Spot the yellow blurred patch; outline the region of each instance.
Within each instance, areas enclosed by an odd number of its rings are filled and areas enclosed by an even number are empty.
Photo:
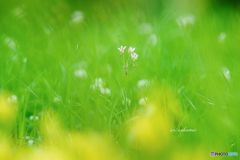
[[[11,153],[10,146],[7,144],[0,144],[0,160],[10,160],[12,156],[11,157]]]
[[[41,127],[41,130],[44,136],[43,147],[49,151],[57,149],[70,155],[75,158],[67,158],[70,159],[74,159],[95,160],[123,160],[123,155],[117,148],[110,140],[110,138],[105,135],[99,134],[92,131],[81,133],[70,133],[62,129],[61,125],[60,120],[57,115],[53,112],[49,111],[48,113],[44,113],[43,116],[44,116]],[[56,156],[53,152],[47,153],[43,153],[50,157],[52,156]]]
[[[92,132],[85,132],[87,133],[79,134],[71,134],[73,146],[74,149],[78,158],[80,159],[91,160],[120,160],[124,159],[122,153],[117,150],[116,146],[112,143],[111,142],[107,136]]]
[[[175,151],[173,151],[172,158],[170,159],[175,160],[193,160],[191,159],[198,160],[205,160],[213,158],[211,157],[210,156],[210,150],[206,150],[207,147],[198,146],[196,145],[197,146],[192,148],[188,147],[184,149],[185,150],[179,148]]]
[[[140,149],[149,153],[157,153],[162,152],[168,147],[171,142],[171,137],[172,133],[170,132],[171,128],[175,128],[182,120],[186,120],[188,116],[183,117],[183,112],[179,100],[175,91],[170,87],[166,85],[155,83],[152,89],[148,95],[149,99],[147,105],[139,108],[136,116],[136,120],[129,126],[129,135],[130,141],[134,142],[135,146]]]
[[[162,150],[167,146],[169,145],[170,139],[170,128],[171,128],[167,118],[155,105],[147,105],[143,110],[142,109],[138,115],[139,116],[133,123],[130,127],[129,135],[130,141],[132,141],[136,144],[139,149],[145,150],[150,153],[155,153]]]
[[[66,134],[62,128],[61,123],[61,121],[55,112],[50,110],[46,112],[45,111],[43,115],[42,113],[41,130],[40,128],[41,134],[45,135],[44,136],[44,145],[49,148],[59,148],[64,147],[66,142],[65,140]]]
[[[18,160],[66,160],[73,159],[73,157],[71,157],[63,150],[53,149],[51,150],[43,149],[25,150],[27,149],[23,150],[16,155],[17,159]]]
[[[3,129],[7,129],[8,130],[12,127],[15,122],[16,118],[16,109],[12,106],[14,105],[13,103],[9,103],[7,100],[7,96],[5,95],[0,95],[0,127],[3,127]]]
[[[150,94],[150,101],[154,103],[161,113],[164,113],[167,117],[170,122],[171,119],[171,124],[175,126],[175,128],[178,124],[183,118],[183,113],[180,102],[177,96],[177,93],[169,86],[162,84],[158,84],[156,83],[153,88],[154,88],[152,92]],[[186,119],[186,114],[185,116],[185,121]]]

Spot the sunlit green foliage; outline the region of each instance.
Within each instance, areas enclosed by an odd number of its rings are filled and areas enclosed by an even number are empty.
[[[72,0],[48,0],[38,1],[26,0],[16,1],[0,1],[0,159],[14,159],[19,160],[32,159],[86,159],[90,160],[105,159],[209,159],[211,151],[222,152],[239,152],[240,94],[240,44],[240,23],[239,6],[235,4],[203,0],[175,0],[169,1],[159,0],[121,0],[117,1],[109,0],[76,1]],[[128,57],[128,47],[134,47],[138,57],[129,68],[126,75],[126,63],[122,63],[123,57]],[[119,50],[120,46],[127,46],[121,57]]]

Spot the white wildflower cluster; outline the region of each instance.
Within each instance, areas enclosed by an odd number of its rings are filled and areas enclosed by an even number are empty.
[[[131,57],[134,62],[138,57],[139,56],[135,53],[131,54]]]
[[[18,110],[18,105],[17,107],[18,99],[16,95],[11,95],[11,96],[7,98],[7,102],[12,105],[13,105],[16,111]]]
[[[36,120],[37,121],[40,119],[38,118],[40,117],[36,116],[31,115],[29,119],[32,121]]]
[[[47,27],[43,27],[44,32],[45,30],[46,35],[50,35],[51,33],[52,28]]]
[[[139,89],[143,89],[148,87],[150,83],[150,81],[145,79],[141,79],[143,80],[139,80],[137,83],[137,85]]]
[[[81,11],[77,10],[76,12],[75,10],[71,16],[71,21],[70,19],[69,24],[77,24],[83,21],[84,17],[84,13]]]
[[[178,18],[177,19],[177,23],[179,27],[185,27],[190,24],[191,25],[193,25],[195,22],[195,16],[190,14],[189,15],[181,16]]]
[[[127,60],[125,60],[124,55],[124,51],[126,48],[126,46],[123,47],[122,45],[120,48],[117,49],[120,51],[120,56],[122,57],[123,61],[123,66],[121,66],[125,68],[125,73],[126,77],[128,74],[128,70],[129,64],[130,66],[133,62],[133,69],[135,69],[135,60],[139,59],[138,58],[138,55],[134,52],[135,50],[135,48],[129,47],[128,52],[128,56]]]
[[[231,79],[231,77],[229,69],[227,67],[223,67],[222,70],[222,72],[227,81],[230,83]]]
[[[126,47],[125,45],[125,47],[121,46],[121,47],[117,49],[120,51],[120,56],[122,56]]]
[[[101,94],[105,95],[109,95],[110,97],[111,93],[111,90],[109,88],[105,88],[104,85],[105,85],[103,81],[102,82],[102,78],[96,78],[93,83],[93,84],[90,85],[90,88],[94,91],[99,90]]]
[[[10,49],[15,50],[17,49],[17,42],[13,39],[9,37],[6,37],[4,40],[5,43]]]
[[[27,58],[25,56],[23,59],[23,63],[26,63],[27,62]]]
[[[61,97],[60,96],[56,96],[55,98],[54,96],[54,101],[55,103],[59,103],[61,101]]]
[[[145,98],[141,98],[139,101],[139,105],[143,105],[142,106],[146,105],[147,101],[148,101],[148,97],[143,97]]]
[[[78,69],[74,71],[74,75],[78,78],[83,79],[87,78],[87,73],[85,69]]]
[[[220,43],[224,43],[224,42],[226,38],[226,33],[223,32],[219,34],[221,35],[218,36],[218,42]]]
[[[15,95],[13,95],[9,97],[8,96],[7,101],[9,103],[17,103],[17,96]]]
[[[31,139],[29,140],[28,141],[28,145],[31,147],[33,145],[34,141]]]
[[[31,147],[32,147],[34,143],[34,139],[35,140],[41,141],[41,137],[39,135],[39,138],[32,137],[28,136],[24,137],[22,137],[22,138],[27,140],[28,142],[28,146]]]
[[[80,79],[84,79],[88,78],[88,75],[86,71],[88,67],[88,66],[87,62],[83,61],[79,62],[78,61],[75,65],[74,63],[73,69],[74,71],[73,72],[75,76],[76,77]]]
[[[148,43],[152,45],[152,46],[156,46],[157,44],[158,39],[156,34],[151,34],[148,39]]]

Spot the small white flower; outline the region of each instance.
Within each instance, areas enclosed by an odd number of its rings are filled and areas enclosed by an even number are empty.
[[[101,94],[105,95],[109,95],[110,97],[111,93],[111,92],[109,88],[102,88],[101,86],[100,90]]]
[[[58,97],[54,97],[54,101],[55,103],[59,103],[61,98]]]
[[[94,81],[94,83],[90,85],[90,88],[95,91],[95,90],[99,89],[101,92],[101,88],[103,88],[103,84],[104,86],[102,79],[100,78],[96,78]],[[102,89],[102,91],[103,91],[103,90]]]
[[[181,27],[185,27],[189,24],[193,25],[195,22],[195,16],[190,14],[191,15],[180,16],[177,20],[177,24]]]
[[[143,89],[143,88],[148,86],[150,82],[148,80],[144,79],[140,80],[137,82],[137,85],[139,89]]]
[[[12,95],[12,96],[7,98],[7,102],[10,103],[17,103],[17,96],[16,95]]]
[[[222,41],[223,43],[226,37],[226,33],[222,32],[222,34],[221,32],[218,38],[218,40],[221,44]]]
[[[87,73],[85,69],[79,69],[74,71],[74,75],[79,78],[87,78]]]
[[[103,86],[105,85],[102,80],[101,78],[96,78],[94,81],[94,83],[90,85],[90,88],[94,91],[99,90],[102,95],[111,95],[111,92],[109,88],[104,88]]]
[[[34,141],[32,140],[28,140],[28,145],[31,146],[33,145]]]
[[[131,57],[134,62],[138,57],[139,56],[135,53],[133,53],[132,52]]]
[[[103,86],[103,82],[101,78],[97,78],[99,79],[95,79],[95,85],[99,87],[100,88],[104,87]]]
[[[71,19],[69,23],[72,24],[76,24],[81,22],[84,18],[84,13],[81,11],[77,11],[73,12],[73,14],[71,15]]]
[[[223,75],[224,75],[228,82],[230,82],[231,78],[229,69],[227,67],[223,67],[222,70]]]
[[[129,47],[128,52],[130,54],[132,54],[134,52],[135,48]]]
[[[43,29],[47,35],[50,35],[51,33],[51,29],[47,27],[43,27]]]
[[[31,115],[29,119],[32,121],[35,119],[36,121],[39,120],[39,117],[37,116],[34,117],[32,114],[32,117]]]
[[[148,41],[151,45],[156,46],[157,42],[157,40],[158,40],[156,35],[155,34],[151,34],[148,40]]]
[[[17,46],[16,42],[14,41],[15,40],[9,37],[7,37],[3,40],[5,41],[5,45],[6,43],[10,49],[15,50]]]
[[[102,78],[96,78],[95,81],[95,83],[102,84],[103,80],[102,82]]]
[[[97,88],[97,85],[93,84],[91,84],[90,86],[90,90],[91,88],[94,92]]]
[[[12,102],[17,103],[17,96],[15,95],[13,95],[11,96]]]
[[[105,94],[110,96],[111,94],[111,92],[109,88],[105,88]]]
[[[30,120],[33,120],[34,116],[30,116]]]
[[[101,87],[100,90],[101,94],[105,94],[105,89]]]
[[[26,63],[27,62],[27,58],[25,58],[27,57],[23,58],[23,63]]]
[[[124,51],[126,47],[125,45],[125,47],[121,46],[122,47],[117,49],[122,53],[124,53]]]
[[[145,98],[141,98],[139,101],[139,105],[146,105],[146,103],[148,99],[146,96]]]

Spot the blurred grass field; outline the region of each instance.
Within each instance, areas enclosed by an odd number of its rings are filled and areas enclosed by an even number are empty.
[[[239,159],[239,156],[227,157],[211,157],[210,152],[240,152],[240,140],[240,107],[240,69],[240,20],[239,5],[237,1],[177,0],[168,1],[160,0],[134,0],[130,1],[122,0],[117,1],[105,0],[80,1],[70,0],[49,0],[35,1],[27,0],[15,1],[11,0],[7,1],[1,0],[0,6],[0,160],[56,159],[60,160],[77,159],[95,160],[116,159],[185,159]],[[129,65],[127,78],[122,59],[128,57],[128,47],[134,47],[138,57],[134,62],[135,66]],[[118,50],[119,46],[127,46],[121,58]]]

